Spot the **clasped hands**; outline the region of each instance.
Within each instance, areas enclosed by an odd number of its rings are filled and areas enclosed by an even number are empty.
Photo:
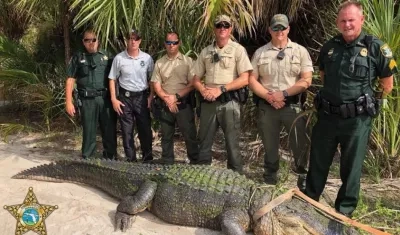
[[[222,93],[221,88],[217,87],[206,87],[200,91],[201,95],[203,96],[205,100],[214,102]]]
[[[282,91],[269,91],[266,98],[267,102],[271,104],[271,106],[275,108],[276,109],[280,109],[284,107],[285,105],[285,98]]]
[[[179,110],[177,105],[181,103],[177,100],[177,99],[175,95],[166,95],[165,97],[164,95],[164,100],[167,106],[170,111],[170,112],[174,113],[178,113]]]

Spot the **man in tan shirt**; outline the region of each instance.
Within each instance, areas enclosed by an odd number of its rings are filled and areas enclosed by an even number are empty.
[[[304,47],[291,41],[288,37],[290,28],[287,16],[282,14],[277,14],[272,18],[269,29],[272,39],[270,42],[256,51],[252,59],[253,70],[249,78],[249,84],[250,88],[260,99],[258,103],[259,114],[258,119],[258,129],[265,149],[264,164],[264,179],[266,183],[275,185],[277,182],[277,172],[279,168],[279,149],[281,125],[284,124],[286,130],[289,134],[289,146],[293,154],[295,162],[295,172],[303,175],[302,180],[306,172],[308,143],[306,133],[306,121],[304,117],[298,118],[301,109],[300,98],[299,94],[305,91],[311,84],[313,67],[310,55]]]
[[[188,95],[193,89],[192,79],[194,74],[189,73],[193,63],[191,58],[184,55],[179,52],[180,41],[178,34],[174,32],[171,32],[166,34],[165,46],[167,53],[160,59],[156,61],[151,80],[155,91],[158,97],[156,102],[161,102],[160,106],[161,110],[160,119],[161,131],[162,159],[163,163],[171,164],[174,163],[174,157],[173,136],[175,132],[175,123],[177,123],[185,139],[187,150],[187,154],[189,159],[192,164],[196,162],[199,152],[195,126],[193,109],[188,99]]]
[[[238,172],[242,172],[243,168],[243,163],[239,148],[240,124],[240,105],[237,94],[248,84],[248,77],[252,67],[244,47],[230,39],[232,30],[232,26],[231,19],[225,15],[220,15],[215,18],[214,24],[215,42],[203,49],[193,67],[194,79],[194,86],[200,92],[203,99],[201,107],[199,137],[200,145],[199,164],[211,164],[212,159],[211,152],[214,137],[218,127],[220,125],[224,133],[228,157],[227,167]],[[204,76],[204,82],[200,81]]]

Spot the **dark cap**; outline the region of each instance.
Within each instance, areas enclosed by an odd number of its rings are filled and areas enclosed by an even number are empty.
[[[270,23],[270,28],[273,28],[279,25],[281,25],[286,28],[290,25],[289,24],[288,17],[286,15],[282,14],[277,14],[273,16]]]
[[[230,24],[231,24],[231,20],[229,16],[225,15],[219,15],[215,18],[214,22],[214,26],[215,25],[222,22],[226,22]]]
[[[139,32],[137,31],[139,30],[133,29],[127,34],[127,39],[131,38],[129,37],[134,37],[136,40],[141,39],[141,36]]]

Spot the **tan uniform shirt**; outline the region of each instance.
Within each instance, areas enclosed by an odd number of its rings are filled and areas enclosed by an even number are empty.
[[[194,76],[190,71],[191,67],[192,67],[193,61],[190,57],[178,53],[177,57],[173,59],[170,58],[166,55],[161,58],[162,59],[157,60],[154,67],[154,71],[152,75],[151,81],[160,83],[163,90],[169,94],[174,94],[180,91],[185,88]]]
[[[253,70],[252,73],[257,78],[259,78],[260,83],[268,90],[274,91],[287,89],[294,85],[300,78],[300,72],[306,72],[313,71],[312,61],[308,52],[304,47],[296,43],[290,41],[290,38],[284,51],[285,55],[283,59],[279,60],[277,56],[280,50],[273,46],[271,42],[262,47],[257,49],[252,59]]]
[[[220,49],[213,44],[208,46],[202,50],[197,60],[193,66],[192,73],[196,75],[200,78],[205,77],[205,85],[213,87],[224,85],[228,83],[237,78],[241,73],[252,70],[252,66],[246,51],[244,47],[237,43],[229,40],[228,44],[221,49]],[[220,61],[216,62],[213,62],[213,58],[215,53],[219,53]]]

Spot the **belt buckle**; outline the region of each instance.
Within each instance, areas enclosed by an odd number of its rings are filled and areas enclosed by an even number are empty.
[[[128,91],[126,91],[125,94],[126,97],[130,97],[130,92]]]

